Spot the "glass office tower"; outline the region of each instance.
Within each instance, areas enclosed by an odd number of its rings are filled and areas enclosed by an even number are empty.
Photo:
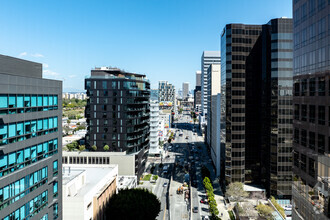
[[[146,76],[138,74],[125,72],[118,69],[104,67],[91,70],[91,76],[85,79],[85,86],[88,98],[85,113],[88,125],[88,132],[86,136],[86,147],[90,148],[94,145],[97,147],[97,151],[105,151],[104,146],[109,145],[109,152],[123,152],[136,155],[136,175],[139,177],[143,172],[146,161],[149,148],[150,122],[150,83]]]
[[[221,147],[225,149],[226,154],[225,169],[225,175],[226,183],[235,182],[240,182],[264,185],[268,193],[277,197],[291,197],[291,188],[292,162],[291,158],[292,145],[291,141],[292,129],[292,78],[292,19],[281,18],[272,20],[264,25],[227,24],[222,34],[221,45],[221,124]]]
[[[294,112],[293,129],[294,127],[293,146],[294,162],[293,173],[294,171],[292,195],[293,193],[293,219],[330,219],[330,214],[329,210],[330,166],[329,148],[330,142],[330,83],[330,56],[329,52],[330,46],[330,2],[325,0],[293,0],[294,37],[294,94],[293,98]]]
[[[0,213],[1,219],[7,220],[12,219],[62,219],[62,192],[61,152],[62,136],[61,122],[62,112],[62,81],[42,79],[42,64],[31,62],[6,56],[0,55]]]

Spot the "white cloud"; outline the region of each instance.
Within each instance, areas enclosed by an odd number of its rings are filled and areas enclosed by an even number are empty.
[[[67,76],[70,78],[74,78],[78,75],[71,75]]]
[[[59,76],[60,74],[50,70],[44,70],[43,72],[45,76]]]
[[[27,52],[23,52],[19,54],[19,57],[27,56]]]
[[[44,57],[44,55],[37,53],[33,54],[31,54],[31,56],[36,57]]]
[[[43,62],[43,67],[46,68],[50,67],[49,66],[48,64],[44,63]]]

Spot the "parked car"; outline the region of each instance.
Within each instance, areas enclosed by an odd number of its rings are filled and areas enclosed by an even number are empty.
[[[168,185],[166,181],[163,185],[163,187],[168,187],[166,186]]]
[[[193,210],[194,213],[198,213],[198,207],[194,207]]]

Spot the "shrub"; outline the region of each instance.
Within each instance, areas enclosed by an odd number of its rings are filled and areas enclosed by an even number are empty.
[[[97,146],[95,145],[93,145],[92,148],[92,150],[96,151],[97,150]]]
[[[271,196],[271,201],[272,203],[276,208],[282,216],[283,218],[287,218],[286,217],[283,207],[280,206],[277,202],[273,196]]]
[[[108,145],[106,145],[102,148],[106,151],[110,151],[108,150],[110,149]]]

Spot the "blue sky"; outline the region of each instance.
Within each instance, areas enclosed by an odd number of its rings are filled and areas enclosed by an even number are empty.
[[[263,24],[273,18],[284,17],[292,17],[292,0],[142,0],[92,0],[88,1],[68,0],[47,1],[43,0],[2,0],[0,4],[0,54],[6,55],[43,63],[44,77],[63,80],[64,91],[83,91],[84,77],[90,75],[90,70],[95,67],[106,66],[118,67],[127,71],[145,74],[150,79],[152,88],[157,88],[159,80],[167,80],[181,89],[183,82],[191,82],[190,90],[195,84],[195,71],[200,69],[201,63],[200,59],[203,50],[220,50],[220,34],[225,24],[230,23]]]

